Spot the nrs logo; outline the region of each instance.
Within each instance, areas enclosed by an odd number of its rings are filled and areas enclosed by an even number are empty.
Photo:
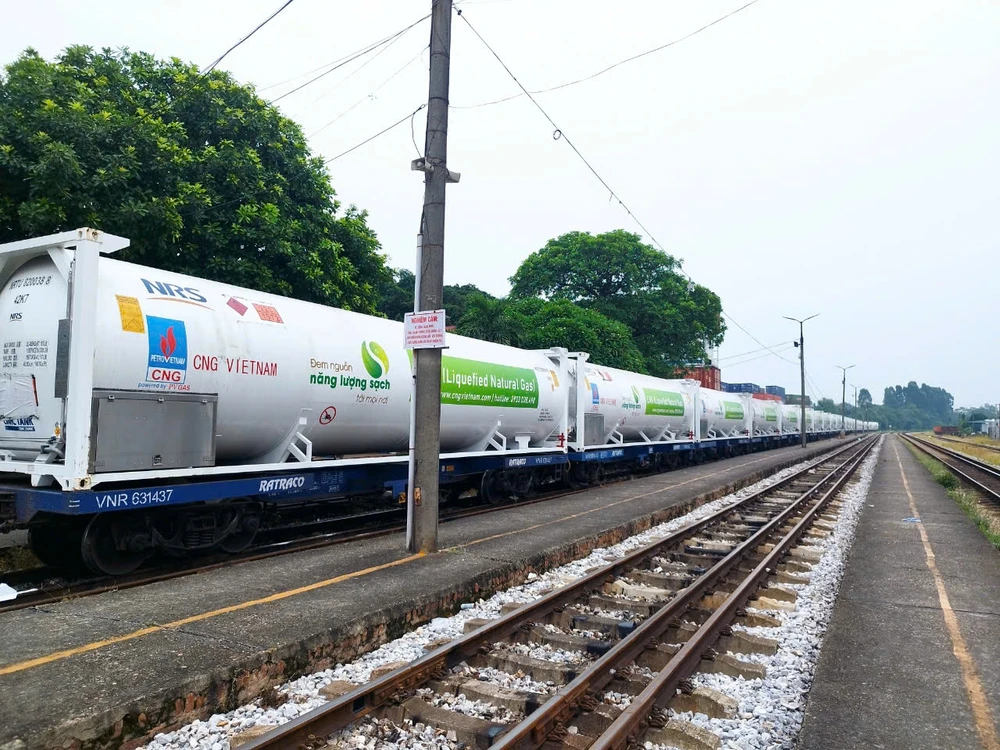
[[[169,383],[182,384],[186,381],[187,361],[187,343],[185,323],[182,321],[146,315],[149,348],[146,380],[159,383]]]
[[[305,476],[296,476],[294,477],[287,477],[261,480],[259,490],[260,493],[267,493],[279,491],[285,491],[304,488],[305,482]]]
[[[182,287],[178,285],[159,281],[153,281],[143,278],[141,280],[147,293],[159,295],[163,298],[171,299],[182,301],[200,303],[206,303],[207,299],[195,288],[191,287]]]

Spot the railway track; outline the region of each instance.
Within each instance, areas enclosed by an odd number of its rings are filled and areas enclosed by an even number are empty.
[[[935,436],[935,439],[949,442],[983,449],[994,452],[1000,453],[1000,447],[980,443],[976,443],[946,436]]]
[[[967,484],[977,490],[993,502],[1000,505],[1000,469],[961,452],[937,445],[909,434],[901,434],[902,438],[921,451],[944,464],[949,470]]]
[[[825,536],[832,525],[836,496],[878,441],[876,437],[850,444],[817,459],[793,475],[719,510],[535,600],[489,621],[470,621],[465,635],[340,696],[326,704],[242,745],[243,749],[326,747],[328,739],[366,717],[435,727],[453,747],[532,748],[562,746],[574,748],[624,748],[649,742],[690,746],[690,740],[677,742],[685,728],[668,719],[666,708],[680,701],[689,706],[714,700],[687,681],[696,671],[751,672],[753,665],[724,653],[768,652],[775,644],[743,633],[733,624],[768,625],[778,621],[744,607],[754,598],[759,608],[780,608],[796,596],[781,583],[802,583],[817,554],[799,543],[808,534]],[[458,696],[498,706],[493,720],[457,713],[446,708]],[[527,691],[499,688],[476,681],[475,670],[501,672],[532,685]],[[539,658],[541,651],[560,653],[555,661]],[[609,693],[620,697],[609,704]]]
[[[327,547],[333,545],[405,531],[405,511],[392,509],[372,512],[350,517],[349,528],[297,538],[278,540],[259,545],[243,553],[210,556],[206,559],[151,566],[132,574],[116,577],[71,578],[65,573],[53,568],[38,568],[2,574],[0,580],[20,592],[16,599],[0,603],[0,614],[68,599],[90,596],[114,590],[122,590],[225,568],[242,563]],[[585,492],[585,489],[546,493],[530,499],[492,505],[480,505],[470,508],[442,513],[441,523],[505,509],[513,505],[524,506]],[[346,518],[304,525],[309,528],[342,524]],[[302,534],[303,527],[288,527]],[[266,536],[273,537],[278,530],[270,530]]]

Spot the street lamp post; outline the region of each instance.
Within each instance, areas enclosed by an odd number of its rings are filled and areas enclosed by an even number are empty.
[[[800,338],[797,344],[800,351],[800,375],[801,379],[800,400],[800,427],[801,445],[804,449],[807,444],[806,422],[805,389],[804,348],[804,343],[803,326],[805,322],[820,315],[818,313],[803,319],[799,319],[787,316],[782,316],[786,319],[799,323],[800,329]]]
[[[858,386],[852,383],[851,386],[854,390],[854,404],[855,410],[856,430],[857,428],[857,417],[859,416],[858,407]]]
[[[845,438],[845,421],[846,399],[846,371],[856,366],[852,364],[852,365],[846,367],[837,365],[836,367],[842,370],[842,421],[840,438]]]

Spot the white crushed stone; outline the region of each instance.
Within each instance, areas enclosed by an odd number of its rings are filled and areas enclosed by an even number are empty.
[[[450,694],[438,695],[432,690],[424,688],[414,691],[416,695],[425,699],[433,706],[470,716],[499,723],[509,724],[522,719],[523,715],[512,711],[507,708],[478,700],[469,699],[463,694]]]
[[[596,548],[585,557],[540,574],[528,573],[526,583],[497,593],[488,599],[466,605],[454,616],[436,618],[397,639],[361,656],[353,662],[304,676],[279,686],[276,690],[289,701],[278,708],[262,708],[257,700],[228,713],[193,722],[175,731],[156,735],[145,747],[151,750],[229,750],[229,738],[254,726],[281,725],[328,702],[320,694],[322,687],[341,679],[358,685],[369,681],[372,669],[394,662],[409,662],[424,655],[429,644],[457,638],[463,634],[465,622],[472,619],[497,619],[506,603],[527,603],[582,577],[589,571],[621,558],[630,552],[660,539],[690,523],[701,519],[789,476],[801,468],[802,462],[731,494],[703,505],[687,514],[654,527],[607,548]],[[419,723],[415,726],[371,719],[364,721],[336,736],[336,745],[341,748],[376,750],[404,747],[456,747],[445,735]],[[587,613],[618,619],[637,621],[642,618],[631,612],[609,612],[581,606]],[[675,563],[657,560],[661,568],[675,567]],[[554,686],[545,685],[549,692]]]
[[[857,525],[866,500],[882,445],[881,440],[855,475],[856,481],[848,485],[839,495],[842,510],[831,535],[821,540],[812,540],[809,545],[825,553],[808,574],[809,584],[781,584],[799,593],[795,611],[761,610],[782,622],[780,627],[772,628],[736,626],[738,630],[779,641],[776,655],[750,654],[732,654],[738,658],[764,665],[767,671],[765,679],[746,680],[721,674],[697,674],[691,679],[694,684],[709,687],[736,699],[739,704],[737,718],[729,720],[711,719],[702,714],[670,712],[673,717],[688,720],[719,735],[725,750],[791,750],[802,724],[806,699],[811,686],[823,639],[829,623]],[[646,747],[655,750],[662,747],[648,742]]]

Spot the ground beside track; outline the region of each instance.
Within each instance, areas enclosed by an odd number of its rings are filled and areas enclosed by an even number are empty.
[[[897,748],[998,748],[996,724],[1000,714],[1000,556],[956,503],[915,458],[902,441],[892,436],[884,445],[820,657],[798,746],[804,750],[862,747]]]
[[[19,738],[30,748],[77,742],[84,747],[130,746],[151,735],[251,700],[265,687],[351,658],[390,639],[417,622],[450,610],[461,600],[523,581],[530,572],[561,564],[681,513],[691,499],[719,497],[841,441],[824,441],[804,450],[796,447],[752,455],[614,485],[538,504],[455,521],[441,527],[441,552],[424,558],[404,554],[401,534],[244,564],[221,570],[0,616],[0,693],[0,747]]]

